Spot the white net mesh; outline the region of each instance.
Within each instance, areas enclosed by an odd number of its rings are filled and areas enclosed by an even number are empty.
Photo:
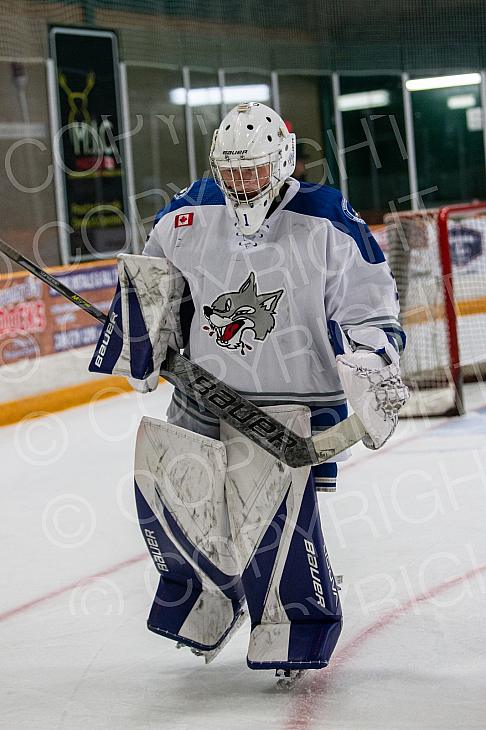
[[[451,270],[447,270],[441,257],[438,222],[439,210],[390,214],[385,217],[388,261],[396,278],[401,304],[401,321],[407,335],[407,347],[402,358],[402,371],[407,383],[416,396],[407,408],[406,415],[431,415],[461,412],[462,398],[460,379],[473,377],[482,378],[486,370],[486,204],[481,208],[474,208],[449,214],[445,244],[450,252]],[[453,319],[457,330],[457,341],[459,349],[458,378],[454,377]],[[446,301],[452,280],[454,309],[447,311]]]

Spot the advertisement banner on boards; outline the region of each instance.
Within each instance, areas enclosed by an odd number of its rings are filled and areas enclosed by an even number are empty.
[[[9,365],[25,359],[31,359],[90,345],[94,347],[102,327],[92,316],[61,296],[29,273],[20,272],[13,275],[0,276],[0,366]],[[117,280],[117,266],[114,260],[80,264],[74,269],[60,267],[49,270],[57,279],[87,299],[102,311],[108,312],[115,291]]]

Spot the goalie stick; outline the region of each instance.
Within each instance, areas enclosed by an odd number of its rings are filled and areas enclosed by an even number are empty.
[[[203,368],[174,350],[170,350],[161,369],[161,375],[191,398],[219,418],[227,422],[243,435],[292,468],[315,465],[327,461],[361,440],[366,432],[361,422],[355,414],[323,432],[311,437],[301,437],[265,413],[257,406]],[[108,317],[93,305],[0,239],[0,251],[70,301],[104,324]]]

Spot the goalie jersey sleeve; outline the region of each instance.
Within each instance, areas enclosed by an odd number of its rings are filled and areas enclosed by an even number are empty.
[[[399,306],[398,293],[395,280],[382,252],[365,223],[352,211],[353,219],[344,231],[333,225],[334,245],[329,249],[328,268],[329,274],[326,287],[325,298],[330,335],[335,349],[341,350],[336,344],[334,322],[338,322],[353,346],[366,349],[380,354],[387,363],[398,362],[405,345],[405,334],[399,322]]]
[[[240,232],[221,192],[213,180],[201,179],[180,193],[158,214],[144,251],[149,256],[166,256],[182,274],[190,289],[194,307],[189,340],[191,358],[260,405],[272,403],[302,403],[334,413],[330,420],[340,420],[345,400],[335,364],[336,344],[332,338],[334,322],[338,322],[353,344],[380,353],[386,360],[395,361],[404,344],[404,335],[398,320],[399,305],[395,283],[382,252],[367,226],[337,189],[289,179],[283,200],[255,235],[247,236]]]

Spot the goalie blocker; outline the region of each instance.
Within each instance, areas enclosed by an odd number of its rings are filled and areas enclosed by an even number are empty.
[[[119,281],[110,310],[109,319],[102,332],[89,366],[89,371],[121,375],[129,378],[134,388],[142,392],[154,390],[158,383],[160,369],[170,347],[177,350],[183,347],[179,311],[184,289],[184,280],[181,274],[167,259],[129,254],[120,254],[117,261]]]

